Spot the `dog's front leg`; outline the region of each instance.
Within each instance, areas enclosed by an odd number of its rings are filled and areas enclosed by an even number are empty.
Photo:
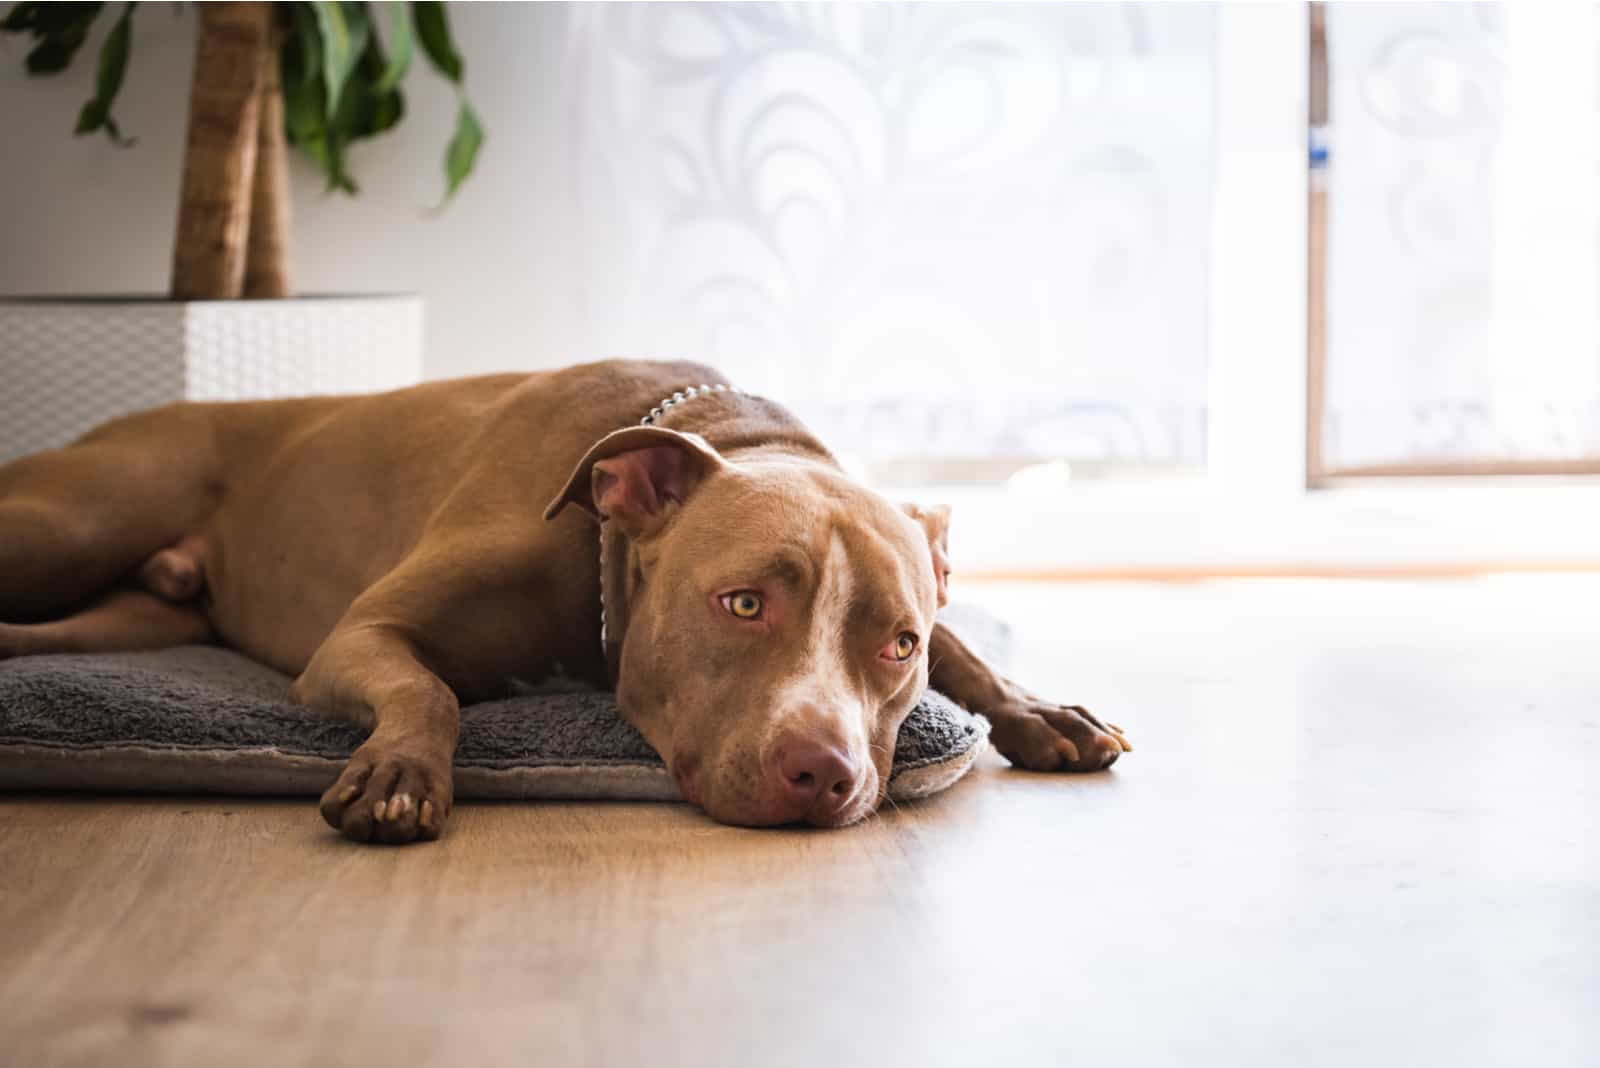
[[[354,840],[396,843],[438,838],[452,805],[452,765],[459,727],[459,703],[451,688],[419,661],[410,643],[389,628],[370,626],[335,630],[321,646],[293,688],[293,698],[372,726],[372,734],[353,754],[339,778],[322,796],[321,813],[329,824]]]
[[[935,624],[930,643],[930,685],[973,712],[985,716],[992,725],[991,740],[998,751],[1016,766],[1042,771],[1092,771],[1108,767],[1131,748],[1118,727],[1104,723],[1084,708],[1045,701],[997,673],[943,624]]]

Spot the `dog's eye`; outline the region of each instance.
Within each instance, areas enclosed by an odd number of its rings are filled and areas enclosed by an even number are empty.
[[[918,640],[916,635],[910,632],[902,632],[893,644],[885,650],[884,657],[899,662],[904,662],[910,659],[917,648]]]
[[[731,614],[740,619],[752,621],[761,619],[765,601],[759,593],[749,590],[743,590],[722,595],[720,600],[724,608]]]

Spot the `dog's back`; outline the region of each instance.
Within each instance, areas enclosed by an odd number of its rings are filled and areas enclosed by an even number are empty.
[[[0,466],[0,624],[60,618],[138,576],[141,565],[177,545],[204,592],[197,601],[218,638],[267,663],[297,673],[353,601],[416,549],[427,531],[460,526],[483,543],[528,538],[526,556],[538,555],[537,540],[571,538],[571,524],[546,525],[539,514],[585,447],[603,433],[636,418],[664,393],[691,379],[719,379],[711,369],[691,364],[610,361],[546,372],[501,374],[430,383],[382,394],[230,403],[180,403],[114,420],[68,446]],[[568,561],[583,551],[563,546]]]

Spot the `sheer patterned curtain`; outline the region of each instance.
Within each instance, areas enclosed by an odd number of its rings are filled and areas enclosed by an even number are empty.
[[[794,406],[842,452],[902,474],[998,477],[1023,464],[1053,459],[1184,467],[1204,464],[1208,228],[1213,155],[1213,83],[1217,11],[1210,5],[889,4],[579,5],[572,7],[566,81],[585,248],[584,274],[590,342],[597,352],[701,358]]]
[[[1600,244],[1597,238],[1600,37],[1592,4],[1336,4],[1327,13],[1332,134],[1329,198],[1328,364],[1323,446],[1331,470],[1444,462],[1600,460]]]

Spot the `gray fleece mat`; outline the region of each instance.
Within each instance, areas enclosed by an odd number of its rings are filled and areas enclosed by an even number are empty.
[[[197,646],[144,653],[24,657],[0,663],[0,789],[69,789],[317,795],[333,782],[345,759],[364,738],[367,731],[288,702],[289,679],[230,650]],[[620,716],[611,693],[574,689],[538,692],[464,707],[456,763],[456,788],[459,797],[676,800],[677,785],[642,736]],[[988,725],[939,694],[929,691],[908,718],[899,735],[889,795],[899,801],[947,788],[966,772],[983,748]],[[968,615],[959,629],[993,657],[1003,652],[1008,636],[1003,625],[982,616]]]

